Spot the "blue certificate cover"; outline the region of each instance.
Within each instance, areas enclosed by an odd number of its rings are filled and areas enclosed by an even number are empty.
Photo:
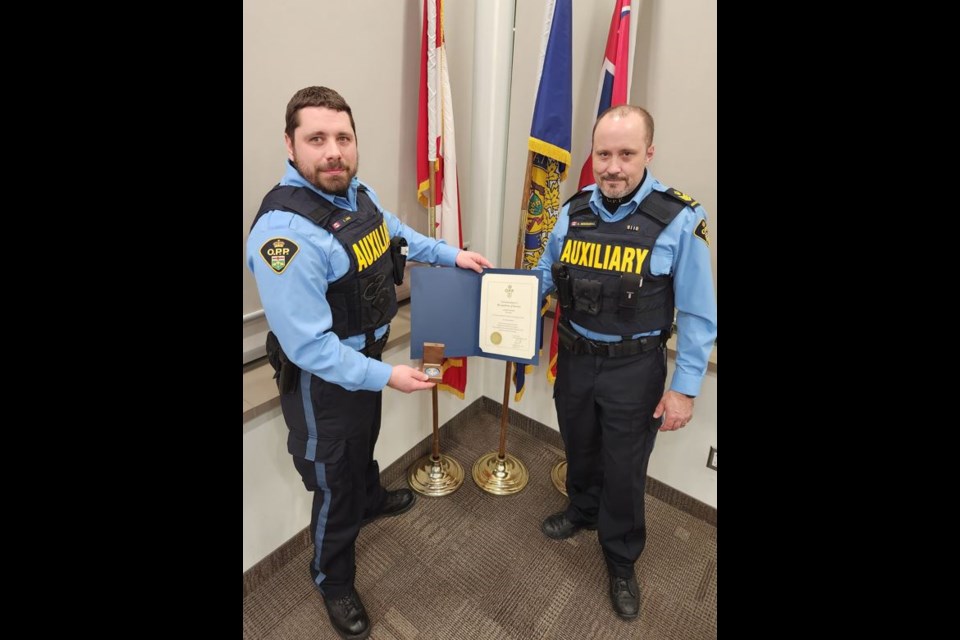
[[[425,267],[410,270],[411,284],[411,359],[422,358],[424,342],[443,343],[445,357],[479,356],[534,365],[538,365],[542,335],[541,300],[539,293],[542,279],[541,272],[516,269],[485,269],[482,275],[470,270],[451,267]],[[526,332],[516,331],[516,336],[512,335],[512,319],[498,313],[498,307],[505,307],[507,314],[517,309],[517,314],[526,320],[534,313],[535,334],[532,357],[526,358],[507,354],[513,339],[519,344],[526,336]],[[483,286],[485,277],[490,276],[488,286],[503,279],[497,276],[509,276],[518,286],[507,285],[501,292],[499,287]],[[535,286],[535,299],[532,305],[528,304],[531,296],[513,296],[514,290],[528,289]],[[481,292],[487,292],[485,317],[481,318]],[[515,301],[521,297],[525,301],[521,304]]]

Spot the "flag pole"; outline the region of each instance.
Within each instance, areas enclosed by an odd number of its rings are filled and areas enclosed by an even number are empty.
[[[436,497],[447,495],[457,490],[464,482],[464,471],[458,461],[440,453],[438,405],[438,382],[431,390],[432,420],[432,442],[431,453],[417,460],[410,468],[408,474],[408,483],[412,489],[424,495]],[[433,239],[437,239],[436,222],[436,159],[428,162],[429,166],[428,213],[428,236]],[[428,140],[428,161],[431,150],[435,145],[436,140]],[[441,14],[437,20],[443,20]],[[442,124],[439,130],[443,131]]]
[[[410,468],[408,474],[408,483],[412,489],[424,495],[435,497],[447,495],[457,490],[464,482],[464,471],[458,461],[440,453],[438,406],[438,386],[436,385],[431,389],[432,421],[432,442],[431,453],[417,460]],[[435,224],[436,178],[435,162],[431,161],[429,171],[428,212],[429,237],[436,238]]]
[[[514,363],[508,360],[505,365],[503,401],[500,422],[499,445],[498,450],[481,456],[473,466],[473,478],[480,488],[495,495],[508,495],[521,491],[529,482],[529,474],[524,464],[514,456],[506,453],[506,440],[509,414],[510,386]],[[522,264],[527,212],[531,189],[531,178],[533,151],[528,151],[528,155],[522,196],[517,248],[515,254],[514,269],[520,269]]]

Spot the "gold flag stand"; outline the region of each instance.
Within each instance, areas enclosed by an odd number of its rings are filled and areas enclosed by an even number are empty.
[[[504,400],[501,415],[499,449],[481,456],[473,466],[472,474],[475,482],[483,490],[495,495],[509,495],[520,491],[526,486],[529,480],[529,474],[524,464],[517,458],[506,453],[506,441],[508,417],[508,411],[512,362],[507,362],[504,387]]]
[[[524,464],[516,457],[506,452],[506,439],[508,422],[511,378],[513,363],[508,361],[505,365],[504,391],[500,425],[499,448],[480,457],[473,466],[473,479],[482,490],[495,495],[508,495],[521,491],[529,482],[529,474]],[[522,264],[526,216],[530,194],[530,183],[533,152],[529,150],[521,206],[518,240],[515,257],[514,268],[519,270]]]
[[[438,417],[438,387],[434,386],[431,391],[432,397],[432,448],[430,454],[419,459],[409,468],[407,481],[411,489],[423,495],[434,497],[444,496],[454,492],[464,483],[464,470],[457,460],[440,453]],[[442,365],[444,357],[444,345],[440,343],[424,343],[423,360],[423,371],[427,373],[431,381],[440,384],[442,380]],[[429,172],[428,215],[428,235],[432,238],[436,238],[436,189],[435,164],[431,162]]]
[[[457,490],[465,480],[462,466],[453,458],[440,454],[438,416],[438,387],[434,386],[432,390],[433,437],[431,454],[419,459],[409,468],[408,483],[413,490],[426,496],[437,497],[447,495]],[[439,384],[442,380],[442,369],[444,345],[440,343],[429,343],[424,343],[423,358],[423,370],[429,377],[430,381]]]
[[[565,458],[555,464],[551,471],[551,479],[556,489],[565,496],[568,496],[566,489],[567,461]]]
[[[432,390],[433,424],[433,438],[431,454],[419,459],[409,468],[408,483],[413,490],[426,496],[437,497],[447,495],[454,492],[464,483],[464,471],[458,461],[439,452],[438,402],[438,390],[436,386]]]

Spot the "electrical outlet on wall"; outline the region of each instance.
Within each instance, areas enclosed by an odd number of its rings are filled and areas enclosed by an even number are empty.
[[[717,450],[715,447],[711,447],[709,452],[708,459],[706,466],[711,469],[717,471]]]

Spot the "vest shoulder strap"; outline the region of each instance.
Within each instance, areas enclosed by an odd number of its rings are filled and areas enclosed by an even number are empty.
[[[572,217],[585,211],[593,213],[589,206],[589,202],[592,192],[583,190],[576,193],[564,203],[564,205],[569,204],[568,217]]]
[[[333,204],[306,188],[287,186],[276,186],[264,201],[264,206],[270,206],[268,210],[279,209],[293,212],[306,217],[319,226],[323,226],[331,214],[338,210]]]
[[[293,212],[306,217],[319,226],[324,227],[333,214],[342,210],[309,189],[298,187],[277,185],[266,195],[257,214],[254,219],[252,227],[264,213],[274,210],[281,210]],[[358,209],[362,209],[360,199],[368,201],[363,204],[374,206],[365,186],[361,184],[358,188]]]
[[[684,195],[680,192],[669,188],[666,192],[653,191],[642,201],[637,211],[643,213],[661,223],[664,227],[670,224],[673,220],[682,210],[688,206],[693,206],[690,202],[696,203],[691,199],[689,203],[673,193]]]

